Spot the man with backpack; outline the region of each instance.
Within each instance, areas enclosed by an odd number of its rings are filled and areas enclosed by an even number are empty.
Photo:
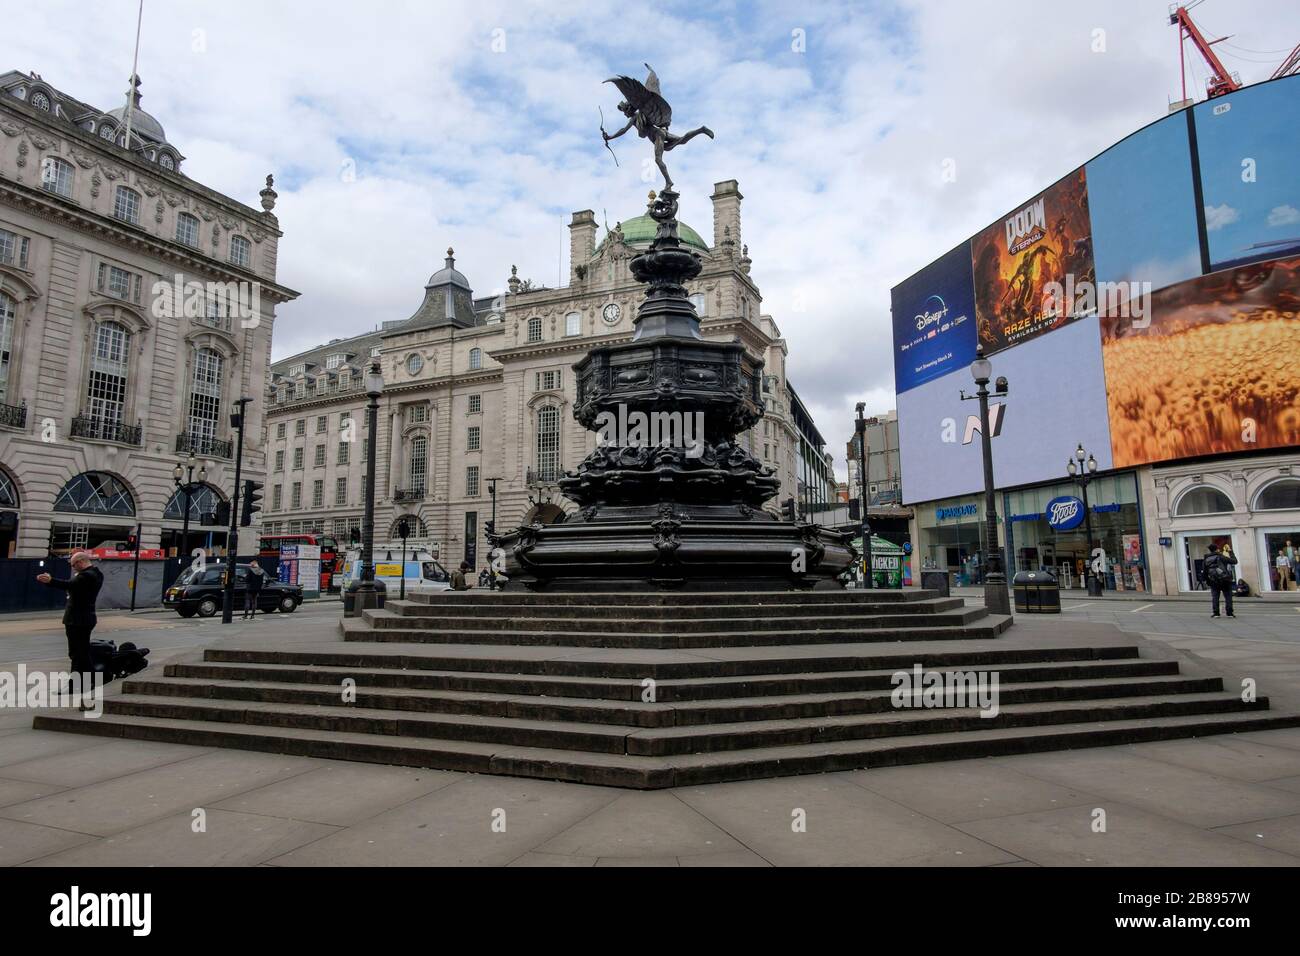
[[[1233,610],[1233,590],[1235,583],[1235,574],[1232,569],[1238,562],[1229,549],[1220,550],[1219,544],[1211,543],[1203,562],[1204,574],[1212,595],[1212,618],[1219,618],[1220,595],[1222,594],[1226,603],[1226,613],[1228,617],[1235,617]]]

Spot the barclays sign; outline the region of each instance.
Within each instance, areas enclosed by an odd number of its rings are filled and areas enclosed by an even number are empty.
[[[1084,504],[1079,498],[1072,496],[1063,496],[1052,499],[1046,506],[1045,517],[1049,526],[1055,531],[1069,531],[1079,526],[1085,520],[1086,514]]]

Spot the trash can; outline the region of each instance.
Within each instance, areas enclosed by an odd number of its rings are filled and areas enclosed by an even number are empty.
[[[1059,585],[1056,578],[1051,572],[1044,570],[1022,571],[1015,574],[1012,583],[1015,611],[1025,613],[1060,613],[1061,609]]]
[[[923,589],[936,591],[942,597],[950,597],[950,573],[945,570],[922,570],[921,575],[921,585]]]

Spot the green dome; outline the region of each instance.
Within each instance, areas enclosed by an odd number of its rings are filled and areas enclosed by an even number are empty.
[[[630,245],[648,244],[654,239],[657,231],[657,223],[648,215],[643,215],[624,221],[620,224],[624,239]],[[707,252],[709,248],[694,229],[684,223],[678,222],[678,235],[683,244]],[[608,234],[601,244],[602,248],[608,238]]]

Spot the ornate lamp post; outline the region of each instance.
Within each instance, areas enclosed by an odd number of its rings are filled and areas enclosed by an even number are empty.
[[[960,393],[962,400],[979,399],[981,442],[984,475],[987,534],[987,564],[984,579],[986,608],[990,613],[1010,614],[1010,599],[1001,551],[997,543],[997,518],[991,449],[988,399],[990,394],[987,386],[992,376],[992,364],[984,357],[982,345],[977,347],[977,356],[970,366],[971,374],[978,388],[975,395],[967,396],[964,391]],[[995,394],[1005,395],[1009,389],[1006,377],[998,377],[995,386]]]
[[[858,443],[862,530],[865,557],[864,574],[864,588],[874,588],[872,561],[871,531],[868,508],[868,489],[866,463],[866,421],[864,416],[865,402],[858,402],[856,408],[855,429]]]
[[[184,559],[188,554],[188,532],[189,528],[191,500],[194,481],[195,456],[191,450],[184,467],[179,463],[173,468],[173,480],[176,487],[184,492],[183,527],[181,544],[178,550],[178,557]],[[201,465],[197,481],[201,484],[206,483],[207,474],[205,465]],[[184,483],[180,480],[185,477]]]
[[[1094,457],[1084,449],[1080,442],[1073,457],[1067,462],[1067,472],[1072,481],[1082,489],[1088,552],[1085,562],[1085,581],[1088,595],[1094,597],[1102,597],[1103,589],[1102,583],[1092,571],[1094,542],[1087,488],[1097,469],[1097,463]]]
[[[364,515],[363,519],[359,577],[350,582],[344,603],[344,616],[359,616],[365,609],[384,607],[386,587],[382,581],[376,581],[373,553],[375,499],[375,480],[377,456],[377,439],[379,400],[383,391],[383,381],[380,363],[376,360],[371,365],[365,377],[366,394],[369,400],[367,407],[367,424],[368,432]]]

